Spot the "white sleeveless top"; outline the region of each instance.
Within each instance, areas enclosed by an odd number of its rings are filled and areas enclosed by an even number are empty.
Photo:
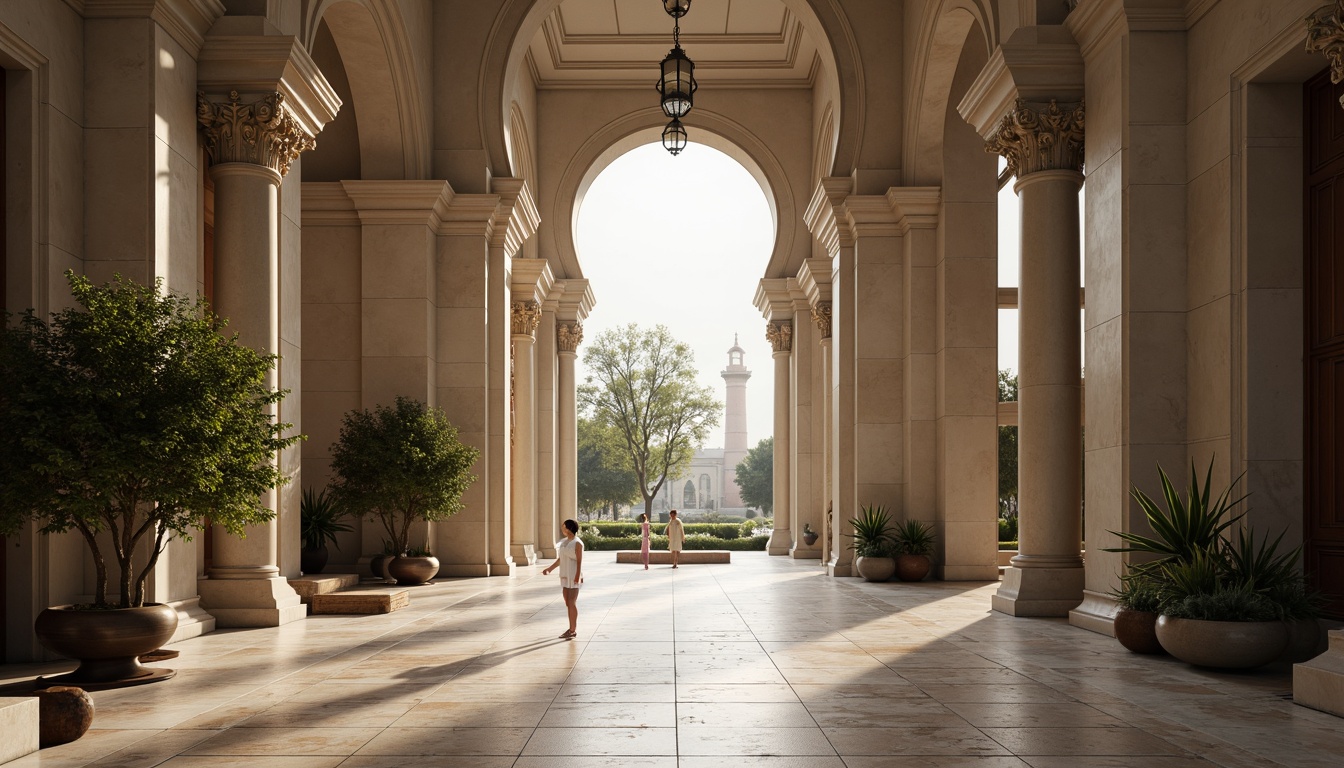
[[[578,553],[583,550],[583,543],[577,536],[572,539],[566,538],[556,543],[557,555],[560,561],[560,576],[562,588],[580,588],[581,582],[575,582],[575,576],[578,569]]]

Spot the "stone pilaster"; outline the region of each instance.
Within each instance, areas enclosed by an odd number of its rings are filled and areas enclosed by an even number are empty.
[[[988,142],[986,150],[1003,156],[1018,179],[1014,187],[1021,204],[1021,278],[1019,292],[1019,551],[993,600],[994,609],[1019,616],[1065,616],[1083,600],[1084,573],[1081,555],[1081,392],[1078,191],[1083,182],[1084,105],[1030,104],[1020,98]]]
[[[583,323],[595,304],[594,296],[588,281],[583,279],[568,279],[557,282],[564,287],[556,314],[556,346],[558,361],[556,403],[557,443],[557,519],[577,519],[577,388],[575,371],[578,349],[583,339]],[[552,532],[557,538],[560,534],[557,530]]]
[[[532,258],[513,258],[511,267],[513,374],[513,399],[512,482],[511,493],[512,511],[511,553],[516,563],[529,565],[535,563],[542,547],[537,526],[537,385],[536,332],[542,321],[542,304],[554,281],[547,260]]]

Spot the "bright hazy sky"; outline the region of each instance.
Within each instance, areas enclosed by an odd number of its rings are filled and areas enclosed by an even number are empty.
[[[605,330],[632,322],[648,327],[661,323],[693,349],[701,383],[711,387],[721,401],[725,385],[719,373],[727,363],[727,351],[737,333],[752,377],[747,386],[749,447],[773,433],[773,362],[769,343],[764,338],[765,320],[751,302],[773,247],[773,223],[764,194],[755,179],[732,158],[708,146],[692,142],[675,158],[656,143],[639,147],[616,159],[595,180],[580,206],[576,236],[579,259],[596,295],[596,306],[584,325],[585,345]],[[999,194],[999,286],[1018,286],[1018,204],[1010,183]],[[1018,370],[1016,310],[999,310],[999,367]],[[722,423],[706,440],[706,448],[723,447]],[[586,377],[580,353],[579,382]]]

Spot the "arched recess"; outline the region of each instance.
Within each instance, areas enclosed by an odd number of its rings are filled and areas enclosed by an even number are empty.
[[[519,104],[513,102],[510,106],[509,132],[506,138],[511,167],[516,178],[520,178],[528,182],[535,190],[536,180],[535,174],[536,168],[535,161],[525,117]]]
[[[936,186],[942,182],[945,125],[949,102],[961,99],[962,93],[952,94],[953,82],[966,45],[983,45],[985,57],[997,47],[997,25],[993,7],[983,0],[943,0],[928,6],[921,24],[911,81],[912,87],[906,117],[905,143],[902,156],[908,159],[906,181],[910,186]],[[970,34],[975,27],[980,34]]]
[[[516,79],[524,72],[523,58],[532,38],[544,20],[564,0],[505,0],[491,30],[481,62],[478,90],[478,113],[483,144],[495,176],[517,175],[510,163],[505,134],[508,126],[508,100],[515,91]],[[807,32],[816,42],[831,92],[838,94],[840,103],[835,150],[828,175],[850,176],[862,145],[865,111],[863,68],[854,34],[837,0],[778,0],[801,20]]]
[[[303,44],[311,51],[323,21],[331,33],[345,68],[356,113],[360,146],[362,179],[419,179],[428,177],[429,165],[425,111],[415,71],[414,48],[395,0],[308,0],[302,27]]]
[[[657,105],[617,118],[596,131],[578,148],[568,164],[547,210],[556,212],[557,219],[569,210],[569,226],[556,226],[555,236],[562,273],[569,278],[582,277],[575,244],[575,233],[579,210],[586,192],[596,178],[613,160],[638,146],[659,141],[666,119]],[[784,277],[795,273],[800,263],[791,263],[807,254],[793,254],[794,235],[797,225],[796,200],[783,166],[767,146],[745,127],[715,112],[697,108],[696,141],[723,152],[741,164],[761,185],[771,212],[775,234],[774,246],[764,277]]]

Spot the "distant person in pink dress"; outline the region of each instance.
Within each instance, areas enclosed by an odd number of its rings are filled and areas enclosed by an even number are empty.
[[[647,514],[641,514],[640,518],[641,532],[641,556],[645,571],[649,569],[650,551],[650,525]]]
[[[563,531],[565,538],[556,544],[557,560],[541,572],[546,576],[553,570],[559,568],[563,596],[567,609],[569,624],[568,630],[558,637],[562,640],[575,638],[578,612],[577,607],[577,599],[583,580],[582,575],[583,543],[577,536],[579,524],[573,519],[566,519],[563,524]]]

